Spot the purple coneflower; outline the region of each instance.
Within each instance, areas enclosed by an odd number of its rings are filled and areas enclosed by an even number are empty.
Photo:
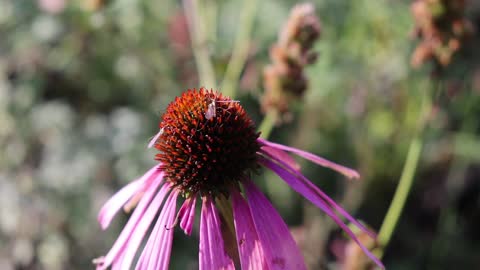
[[[134,269],[168,269],[173,238],[174,228],[178,223],[187,235],[191,234],[194,221],[197,198],[201,199],[199,259],[199,268],[208,270],[225,269],[306,269],[303,257],[291,235],[287,226],[268,200],[254,184],[250,176],[260,165],[271,170],[295,190],[327,214],[352,237],[369,257],[382,267],[382,263],[364,247],[337,214],[342,216],[374,237],[368,230],[307,179],[300,171],[295,162],[287,153],[293,153],[320,165],[337,171],[351,178],[359,178],[358,172],[307,152],[260,139],[253,122],[238,102],[213,91],[202,88],[198,90],[188,90],[169,105],[160,125],[160,131],[149,144],[160,151],[155,158],[160,162],[144,175],[121,189],[101,209],[98,219],[103,229],[108,227],[114,215],[123,207],[129,209],[136,206],[122,232],[106,256],[96,259],[97,269],[130,269],[137,251],[146,233],[154,222],[151,233]],[[185,199],[177,213],[177,200],[180,196]],[[227,244],[227,237],[236,240],[236,245]]]

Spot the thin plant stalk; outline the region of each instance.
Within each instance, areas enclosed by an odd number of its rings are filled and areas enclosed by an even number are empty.
[[[408,196],[413,185],[414,178],[421,154],[423,145],[422,135],[427,117],[431,110],[430,97],[428,91],[424,90],[417,129],[413,138],[410,143],[406,159],[396,191],[378,234],[378,241],[381,247],[377,252],[379,259],[381,259],[385,250],[389,243],[397,225],[405,205]]]
[[[259,127],[259,131],[261,132],[261,137],[265,139],[268,139],[277,121],[279,116],[279,112],[274,109],[270,109],[266,114],[261,123]]]
[[[422,148],[423,143],[420,136],[416,136],[411,142],[409,148],[404,168],[403,169],[402,174],[393,199],[382,225],[378,237],[378,241],[383,248],[386,248],[392,236],[399,219],[412,186],[415,174]],[[381,259],[383,254],[383,250],[378,254]]]
[[[214,69],[209,55],[206,36],[206,24],[200,11],[198,0],[184,0],[183,3],[184,11],[187,17],[188,27],[192,43],[192,47],[199,77],[200,85],[209,88],[216,89],[216,82]]]
[[[257,2],[257,0],[245,0],[240,17],[239,28],[236,36],[232,54],[230,61],[229,61],[221,87],[222,93],[235,99],[239,78],[248,56],[249,46],[251,39],[251,34],[255,18]]]

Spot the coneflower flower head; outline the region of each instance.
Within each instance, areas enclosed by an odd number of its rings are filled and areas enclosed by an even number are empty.
[[[103,205],[98,218],[102,228],[108,227],[115,214],[123,207],[129,209],[137,205],[120,235],[106,256],[96,259],[97,269],[129,269],[133,262],[137,251],[150,227],[153,227],[134,269],[168,269],[173,238],[174,228],[177,224],[190,236],[194,224],[196,200],[201,197],[199,269],[305,269],[303,258],[286,225],[270,203],[251,180],[252,173],[260,166],[270,169],[295,190],[321,209],[346,231],[367,255],[379,265],[384,266],[360,242],[340,218],[341,215],[373,237],[368,230],[301,174],[299,167],[287,152],[293,153],[320,165],[333,169],[351,178],[358,178],[357,172],[307,152],[260,139],[253,122],[238,102],[213,91],[202,89],[188,90],[170,104],[159,126],[159,131],[149,144],[161,151],[155,158],[160,162],[141,177],[124,187]],[[177,212],[176,204],[178,199],[183,197],[183,204]],[[234,239],[234,249],[229,246],[227,239]],[[233,237],[229,238],[224,227],[228,227]],[[226,207],[231,211],[220,211]]]
[[[290,16],[285,25],[279,34],[278,42],[272,46],[270,53],[270,57],[273,63],[264,68],[264,84],[265,92],[262,98],[262,109],[266,111],[274,109],[283,114],[287,113],[292,100],[300,100],[307,88],[308,81],[304,73],[304,67],[315,62],[317,58],[317,53],[311,50],[315,41],[320,37],[320,24],[315,12],[314,6],[309,3],[296,5],[292,10]]]
[[[261,145],[257,142],[258,134],[252,121],[238,102],[214,92],[202,89],[198,91],[188,91],[184,93],[169,105],[160,125],[161,134],[154,146],[161,152],[155,157],[161,163],[160,168],[165,174],[165,179],[180,190],[183,195],[195,194],[216,196],[221,193],[227,194],[234,183],[248,177],[251,171],[257,167],[257,152]]]
[[[446,66],[450,63],[453,56],[463,45],[465,41],[471,34],[473,30],[472,23],[465,17],[465,0],[417,0],[411,4],[411,8],[415,23],[415,33],[420,41],[415,49],[411,59],[411,63],[413,67],[418,67],[428,60],[432,60],[440,67]]]

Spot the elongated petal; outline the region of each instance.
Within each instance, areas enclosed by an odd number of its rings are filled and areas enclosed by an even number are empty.
[[[178,194],[178,192],[174,190],[169,196],[163,208],[144,249],[137,264],[136,269],[141,270],[157,269],[159,270],[168,269],[170,258],[174,229],[169,227],[174,223],[174,221],[176,206],[176,201]]]
[[[200,230],[199,265],[199,270],[206,270],[235,269],[232,259],[228,255],[224,246],[224,242],[222,238],[221,231],[220,217],[211,199],[206,196],[203,200],[201,213]]]
[[[335,163],[326,159],[305,151],[298,149],[275,143],[259,138],[258,141],[263,144],[277,149],[286,151],[291,152],[311,161],[321,166],[329,168],[334,170],[350,178],[356,179],[360,177],[357,171]]]
[[[171,204],[168,209],[170,210],[167,214],[167,220],[165,224],[162,224],[164,233],[163,233],[161,238],[158,239],[160,243],[159,252],[157,258],[157,262],[154,269],[164,270],[162,269],[168,270],[169,263],[174,230],[173,226],[174,222],[176,206],[176,200],[179,193],[175,193],[171,199]],[[162,227],[159,228],[162,230]]]
[[[115,242],[111,249],[103,259],[102,263],[98,265],[97,269],[101,270],[107,268],[115,261],[119,262],[119,259],[124,252],[126,244],[134,230],[137,225],[142,218],[145,212],[151,201],[157,192],[158,187],[159,187],[163,180],[163,173],[161,173],[152,183],[150,187],[146,192],[133,212],[124,228]]]
[[[149,141],[148,148],[150,148],[154,146],[158,139],[163,133],[163,129],[160,129],[158,133]]]
[[[306,269],[303,257],[287,226],[274,208],[267,199],[251,181],[245,181],[244,185],[246,189],[247,198],[257,233],[264,251],[265,259],[271,270],[297,269],[298,270]]]
[[[297,175],[290,172],[278,165],[266,159],[260,159],[260,163],[274,172],[297,192],[304,196],[308,200],[325,212],[330,217],[356,242],[365,253],[368,256],[380,267],[384,268],[383,264],[361,243],[355,235],[332,210],[329,205],[334,204],[335,209],[341,209],[341,207],[334,203],[327,195],[320,191],[320,190],[301,174]],[[346,211],[342,209],[342,213],[347,214],[347,217],[350,221],[369,234],[374,237],[374,235],[360,223],[351,217]],[[284,166],[288,168],[288,164],[281,164]],[[324,198],[328,198],[328,202],[325,202]]]
[[[185,234],[190,235],[191,235],[192,230],[194,222],[195,215],[196,197],[196,196],[186,199],[179,211],[178,216],[180,220],[180,227],[184,230]]]
[[[114,270],[122,270],[122,266],[121,262],[122,262],[124,257],[124,253],[122,253],[119,258],[115,261],[114,262],[112,265],[111,269]]]
[[[288,164],[292,167],[298,170],[300,170],[300,166],[290,155],[283,151],[275,148],[273,147],[266,146],[262,146],[261,149],[262,151],[267,153],[270,156],[274,156],[279,159]]]
[[[130,183],[121,189],[113,196],[107,201],[101,209],[97,218],[97,219],[100,224],[102,229],[105,230],[110,224],[112,220],[115,215],[122,207],[138,190],[142,183],[138,180],[137,180]]]
[[[143,185],[147,182],[147,179],[152,178],[158,177],[160,173],[158,170],[158,165],[151,169],[144,175],[138,179],[133,181],[121,189],[113,196],[107,201],[101,209],[97,218],[101,226],[101,228],[105,230],[110,224],[112,220],[115,215],[129,199],[137,193],[142,190]]]
[[[151,202],[141,219],[138,223],[126,244],[125,252],[124,257],[122,263],[122,269],[129,269],[132,263],[136,253],[146,233],[152,224],[153,220],[157,214],[160,209],[164,199],[170,188],[168,184],[166,184],[159,191]]]
[[[232,194],[232,199],[234,219],[237,243],[242,270],[254,270],[259,269],[268,270],[269,268],[265,260],[265,256],[252,218],[248,204],[238,191],[234,191]]]
[[[279,163],[281,165],[278,165],[267,159],[261,158],[260,163],[273,171],[278,175],[285,181],[293,188],[292,184],[295,185],[305,185],[307,190],[310,189],[310,191],[315,193],[318,198],[326,203],[325,204],[331,207],[337,211],[342,215],[348,220],[364,231],[373,238],[376,238],[376,234],[371,231],[358,221],[354,218],[345,210],[304,176],[301,172],[293,168],[288,164],[274,157],[269,157],[273,160]],[[296,180],[290,179],[286,179],[283,177],[287,175],[292,175],[297,178]],[[306,195],[296,190],[305,197]]]

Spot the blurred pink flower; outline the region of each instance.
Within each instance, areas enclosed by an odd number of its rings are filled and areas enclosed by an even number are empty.
[[[178,223],[187,235],[191,234],[194,222],[197,196],[201,198],[199,269],[235,269],[236,263],[243,269],[306,269],[303,257],[290,233],[289,229],[272,205],[251,180],[248,172],[261,165],[271,170],[296,191],[322,210],[342,228],[377,265],[383,267],[382,263],[364,247],[336,213],[341,215],[374,238],[374,235],[313,184],[300,172],[299,167],[288,153],[292,153],[325,167],[331,168],[351,178],[360,177],[356,171],[334,163],[311,153],[258,138],[253,123],[238,102],[203,88],[199,91],[189,90],[169,105],[160,125],[160,131],[149,144],[162,151],[157,156],[159,163],[138,179],[123,188],[107,201],[99,213],[98,219],[103,229],[107,228],[116,213],[124,206],[137,205],[125,227],[106,256],[96,259],[97,269],[130,269],[136,253],[145,235],[154,222],[155,217],[160,213],[136,265],[136,269],[168,269],[170,258],[174,228]],[[232,231],[235,235],[238,261],[229,253],[221,223],[233,219]],[[231,210],[231,215],[220,214],[221,204],[217,199],[222,196],[229,199],[227,205]],[[186,198],[177,213],[176,207],[178,194]]]
[[[39,8],[43,11],[53,14],[56,14],[61,12],[65,9],[66,3],[66,1],[64,0],[37,0]]]

